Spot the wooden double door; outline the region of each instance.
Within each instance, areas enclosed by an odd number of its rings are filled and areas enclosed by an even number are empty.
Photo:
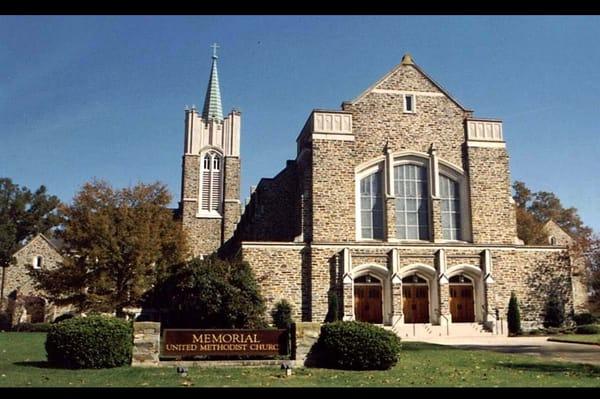
[[[355,308],[355,314],[356,320],[366,322],[378,324],[383,323],[382,310],[382,286],[374,284],[354,284]]]
[[[429,290],[427,284],[403,284],[402,288],[403,296],[403,305],[404,323],[429,323],[430,319],[429,310]]]
[[[469,284],[450,284],[450,310],[452,318],[452,322],[474,322],[475,317],[474,312],[474,305],[473,286]]]

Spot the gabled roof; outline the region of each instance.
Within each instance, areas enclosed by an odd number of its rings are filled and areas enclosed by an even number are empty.
[[[574,241],[573,237],[568,233],[559,225],[552,219],[550,219],[544,224],[542,228],[546,233],[550,235],[554,235],[559,234],[563,236],[567,241],[572,242]]]
[[[63,245],[63,241],[58,239],[53,238],[51,239],[47,238],[44,234],[40,233],[39,233],[26,243],[11,256],[15,256],[27,247],[32,243],[39,238],[40,238],[47,242],[49,246],[53,248],[54,250],[60,254],[61,254],[62,249]]]
[[[409,65],[413,67],[420,73],[453,102],[460,108],[464,111],[469,112],[474,111],[466,108],[460,103],[445,89],[422,70],[413,60],[410,54],[406,53],[403,57],[401,63],[397,65],[390,71],[380,79],[364,91],[358,96],[352,100],[347,102],[348,103],[353,104],[361,100],[365,96],[405,65]]]

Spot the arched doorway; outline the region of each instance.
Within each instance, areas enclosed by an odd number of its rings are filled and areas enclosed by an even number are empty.
[[[474,322],[475,318],[474,295],[474,285],[472,279],[462,274],[451,277],[449,280],[450,298],[450,310],[453,322]]]
[[[355,279],[354,284],[355,316],[356,320],[370,323],[383,324],[382,299],[383,287],[380,279],[370,274],[366,274]]]
[[[429,308],[429,287],[426,280],[416,274],[412,274],[403,278],[402,281],[403,306],[404,322],[407,323],[427,323],[430,321]]]

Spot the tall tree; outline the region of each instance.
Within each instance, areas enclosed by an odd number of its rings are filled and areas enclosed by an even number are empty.
[[[27,188],[14,184],[10,178],[0,178],[0,267],[7,266],[14,262],[13,255],[23,243],[39,233],[47,232],[61,223],[61,217],[57,211],[60,201],[57,197],[48,194],[45,186],[41,186],[33,193]]]
[[[171,197],[166,187],[161,183],[143,184],[116,190],[103,180],[95,180],[85,184],[69,206],[64,206],[62,210],[66,218],[64,229],[59,232],[64,242],[66,255],[62,266],[54,270],[31,270],[37,281],[37,286],[49,293],[50,299],[58,303],[74,303],[80,310],[113,311],[119,316],[123,316],[123,307],[137,305],[144,294],[166,273],[169,266],[181,262],[186,256],[185,238],[181,225],[174,220],[172,211],[166,207],[170,203]]]
[[[574,207],[564,208],[560,200],[554,193],[542,191],[533,193],[522,181],[514,181],[513,186],[516,209],[518,236],[528,244],[533,245],[547,243],[547,236],[542,229],[544,224],[551,219],[553,220],[580,244],[587,242],[591,238],[592,230],[584,224]]]
[[[514,193],[513,198],[515,202],[516,210],[517,232],[518,237],[522,239],[527,245],[539,245],[547,243],[547,235],[543,230],[543,223],[537,219],[535,215],[530,212],[528,208],[530,206],[533,196],[533,194],[530,189],[526,187],[525,183],[516,180],[513,184]]]

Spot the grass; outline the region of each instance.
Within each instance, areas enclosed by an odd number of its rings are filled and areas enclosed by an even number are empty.
[[[585,387],[600,387],[600,367],[580,364],[545,361],[535,357],[480,351],[471,351],[421,343],[404,343],[399,363],[392,370],[359,372],[319,369],[295,369],[292,376],[286,378],[278,367],[243,368],[190,368],[187,378],[178,376],[174,368],[138,368],[126,367],[98,370],[68,370],[52,368],[46,363],[44,345],[45,333],[0,333],[0,387],[74,386],[99,387],[170,387],[174,386],[213,387],[300,387],[317,386],[321,387],[380,386],[407,387],[446,387],[450,386],[473,387]]]
[[[548,339],[552,341],[567,342],[572,342],[589,344],[592,343],[600,345],[600,334],[566,334],[564,335],[554,336]]]

